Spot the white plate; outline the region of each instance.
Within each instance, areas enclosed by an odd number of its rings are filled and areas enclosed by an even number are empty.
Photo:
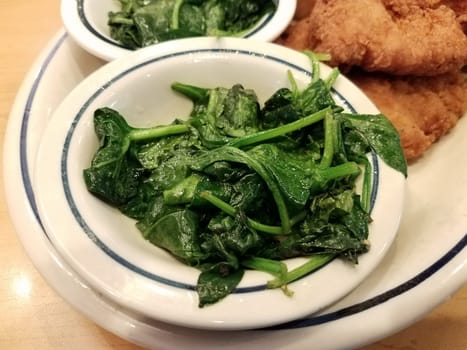
[[[103,63],[85,53],[61,32],[54,37],[32,67],[19,92],[10,116],[4,147],[4,171],[7,200],[11,216],[19,237],[36,267],[56,291],[78,310],[102,327],[128,340],[156,350],[189,348],[194,350],[237,349],[285,349],[296,350],[307,349],[312,344],[320,349],[351,349],[376,341],[413,323],[449,297],[467,282],[467,217],[465,209],[467,205],[467,166],[458,160],[465,159],[467,118],[463,118],[455,129],[430,150],[423,159],[409,167],[409,177],[407,186],[406,207],[397,239],[380,266],[355,290],[337,303],[315,315],[282,327],[261,331],[222,332],[202,331],[155,322],[117,306],[93,290],[59,255],[42,227],[35,204],[34,189],[31,184],[32,170],[42,129],[60,100],[88,74]]]
[[[171,123],[174,117],[187,118],[193,105],[171,90],[170,85],[175,81],[201,86],[214,87],[218,86],[229,87],[238,83],[256,92],[260,101],[264,101],[280,88],[289,86],[287,71],[291,71],[300,87],[304,88],[311,80],[309,59],[304,54],[270,43],[255,43],[249,40],[233,38],[195,38],[163,43],[155,47],[146,48],[106,65],[91,75],[69,94],[56,110],[44,133],[36,161],[34,188],[40,216],[47,232],[58,250],[83,278],[103,294],[117,303],[154,319],[185,326],[209,329],[248,329],[270,326],[304,317],[321,309],[349,293],[374,269],[384,256],[395,237],[403,208],[405,178],[401,173],[389,167],[377,157],[372,157],[374,173],[372,222],[369,226],[370,251],[360,256],[357,266],[341,260],[336,260],[314,273],[288,285],[295,294],[287,298],[280,289],[266,289],[266,283],[272,276],[258,271],[247,271],[235,292],[214,305],[199,308],[196,287],[199,270],[185,265],[144,239],[135,226],[135,222],[89,193],[83,180],[83,170],[89,166],[98,145],[93,122],[94,111],[98,108],[108,106],[120,111],[130,124],[137,127]],[[352,84],[342,76],[338,76],[333,88],[334,98],[351,112],[366,114],[378,113],[372,103]],[[298,258],[286,260],[289,270],[307,260]],[[324,79],[330,72],[330,68],[322,65],[321,72]]]
[[[120,3],[116,0],[61,0],[61,16],[66,29],[79,45],[92,54],[109,61],[120,57],[132,51],[122,46],[110,37],[109,28],[107,24],[109,11],[117,12],[120,8]],[[250,31],[244,34],[244,37],[255,40],[264,41],[273,41],[284,31],[292,19],[296,8],[296,0],[277,0],[277,10],[272,14],[267,16],[263,19]]]

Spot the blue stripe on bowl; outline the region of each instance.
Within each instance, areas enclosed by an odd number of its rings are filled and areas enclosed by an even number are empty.
[[[415,288],[422,283],[438,272],[465,249],[467,245],[467,232],[463,237],[453,246],[439,259],[434,262],[421,272],[396,286],[371,298],[335,311],[317,316],[312,316],[305,318],[269,329],[285,329],[306,327],[310,327],[331,322],[369,310],[401,295]],[[66,33],[57,40],[57,41],[43,61],[39,71],[30,89],[22,116],[19,143],[19,152],[21,176],[28,203],[46,239],[54,246],[43,226],[38,212],[27,159],[27,144],[29,129],[29,121],[31,114],[31,110],[38,88],[45,73],[49,67],[52,60],[67,38]]]
[[[248,38],[254,35],[263,29],[271,20],[274,16],[274,13],[272,13],[264,17],[260,23],[251,31],[244,35],[244,38]]]
[[[107,43],[123,49],[127,49],[127,48],[115,41],[106,36],[102,35],[99,31],[94,28],[88,20],[86,16],[86,14],[84,10],[84,0],[77,0],[77,7],[78,15],[82,23],[87,29],[90,32],[101,40]]]

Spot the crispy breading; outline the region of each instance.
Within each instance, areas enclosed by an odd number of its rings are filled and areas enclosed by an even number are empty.
[[[459,69],[467,64],[467,38],[462,29],[455,12],[451,7],[443,5],[440,0],[318,0],[314,1],[302,0],[306,2],[300,5],[301,16],[309,10],[309,15],[291,24],[284,34],[278,39],[278,43],[297,49],[309,49],[319,52],[326,52],[332,55],[331,65],[345,67],[359,66],[368,71],[377,71],[400,75],[422,75],[427,76],[441,74]]]
[[[457,20],[463,29],[464,33],[467,34],[467,0],[443,0],[442,3],[447,6],[451,8],[456,14]]]
[[[467,88],[466,75],[459,71],[434,77],[396,77],[379,74],[372,74],[360,71],[350,73],[348,77],[367,94],[383,114],[387,116],[399,132],[406,157],[410,160],[420,157],[433,143],[455,126],[458,120],[467,109]]]

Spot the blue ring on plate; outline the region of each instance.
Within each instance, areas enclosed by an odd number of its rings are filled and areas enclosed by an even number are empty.
[[[46,57],[41,65],[38,73],[32,84],[31,91],[27,98],[20,131],[20,144],[19,148],[20,152],[20,163],[22,179],[27,197],[33,213],[36,219],[47,238],[50,239],[44,227],[39,214],[28,167],[27,146],[27,139],[29,120],[35,95],[42,78],[51,61],[67,37],[66,35],[62,35],[58,40]]]
[[[467,245],[467,231],[463,237],[440,258],[421,272],[409,279],[392,288],[373,297],[356,304],[331,312],[316,316],[312,316],[301,319],[294,322],[268,329],[279,329],[284,330],[293,328],[310,327],[334,321],[354,315],[382,304],[390,300],[411,290],[428,279],[440,270],[463,251]],[[45,237],[53,245],[46,231],[43,226],[38,212],[29,172],[27,157],[27,141],[31,111],[38,88],[46,71],[55,55],[67,38],[66,33],[59,38],[42,63],[32,85],[24,108],[19,141],[19,154],[21,175],[26,196],[31,209]]]
[[[101,40],[107,43],[123,49],[128,49],[128,48],[106,36],[101,34],[97,29],[92,26],[87,17],[84,8],[84,0],[77,0],[77,10],[80,20],[84,26],[90,32]],[[252,30],[242,37],[247,38],[252,36],[264,28],[271,20],[274,16],[274,12],[266,16],[260,20],[253,30]]]
[[[106,254],[118,263],[124,266],[134,272],[157,282],[174,287],[191,290],[196,290],[196,286],[171,279],[152,273],[137,266],[130,262],[107,246],[98,236],[93,229],[89,226],[77,207],[70,189],[67,166],[68,158],[68,151],[74,132],[82,117],[92,103],[98,96],[115,83],[129,74],[141,68],[154,63],[177,57],[199,53],[226,53],[240,55],[254,56],[280,63],[288,69],[293,69],[311,77],[311,73],[307,70],[279,58],[252,51],[229,49],[197,49],[195,50],[183,51],[154,58],[138,64],[126,70],[112,78],[94,92],[82,106],[73,120],[66,136],[62,152],[61,169],[62,182],[66,198],[70,209],[77,222],[88,237]],[[378,187],[379,178],[378,169],[378,160],[374,154],[372,158],[374,172],[370,206],[373,207]],[[234,293],[247,293],[266,290],[267,288],[266,284],[262,284],[246,287],[237,288]],[[333,92],[352,113],[356,113],[355,109],[340,93],[333,89]]]

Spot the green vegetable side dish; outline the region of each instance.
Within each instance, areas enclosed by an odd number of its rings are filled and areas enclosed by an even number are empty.
[[[102,108],[95,111],[94,124],[100,144],[89,168],[84,170],[84,180],[89,191],[136,221],[136,225],[146,240],[170,253],[180,261],[201,270],[197,285],[200,307],[217,302],[234,291],[246,270],[260,270],[273,275],[266,287],[281,288],[290,295],[287,285],[339,257],[356,264],[359,256],[369,250],[368,232],[370,221],[371,165],[367,157],[368,152],[376,152],[384,162],[406,176],[406,164],[397,131],[383,115],[359,115],[346,113],[335,102],[331,93],[332,84],[338,73],[336,69],[324,80],[320,78],[316,55],[308,53],[314,65],[310,84],[304,90],[299,90],[293,76],[289,71],[290,88],[280,88],[261,107],[254,91],[240,86],[207,88],[174,82],[171,88],[193,102],[192,112],[186,121],[176,120],[171,124],[149,128],[134,128],[114,109]],[[307,257],[307,263],[289,271],[283,260],[295,257]],[[356,180],[361,173],[364,179],[361,193],[356,192]]]
[[[241,36],[253,28],[261,19],[275,11],[276,5],[273,0],[119,0],[122,9],[117,12],[109,12],[108,21],[111,37],[125,47],[129,49],[135,49],[172,39],[201,36]]]

